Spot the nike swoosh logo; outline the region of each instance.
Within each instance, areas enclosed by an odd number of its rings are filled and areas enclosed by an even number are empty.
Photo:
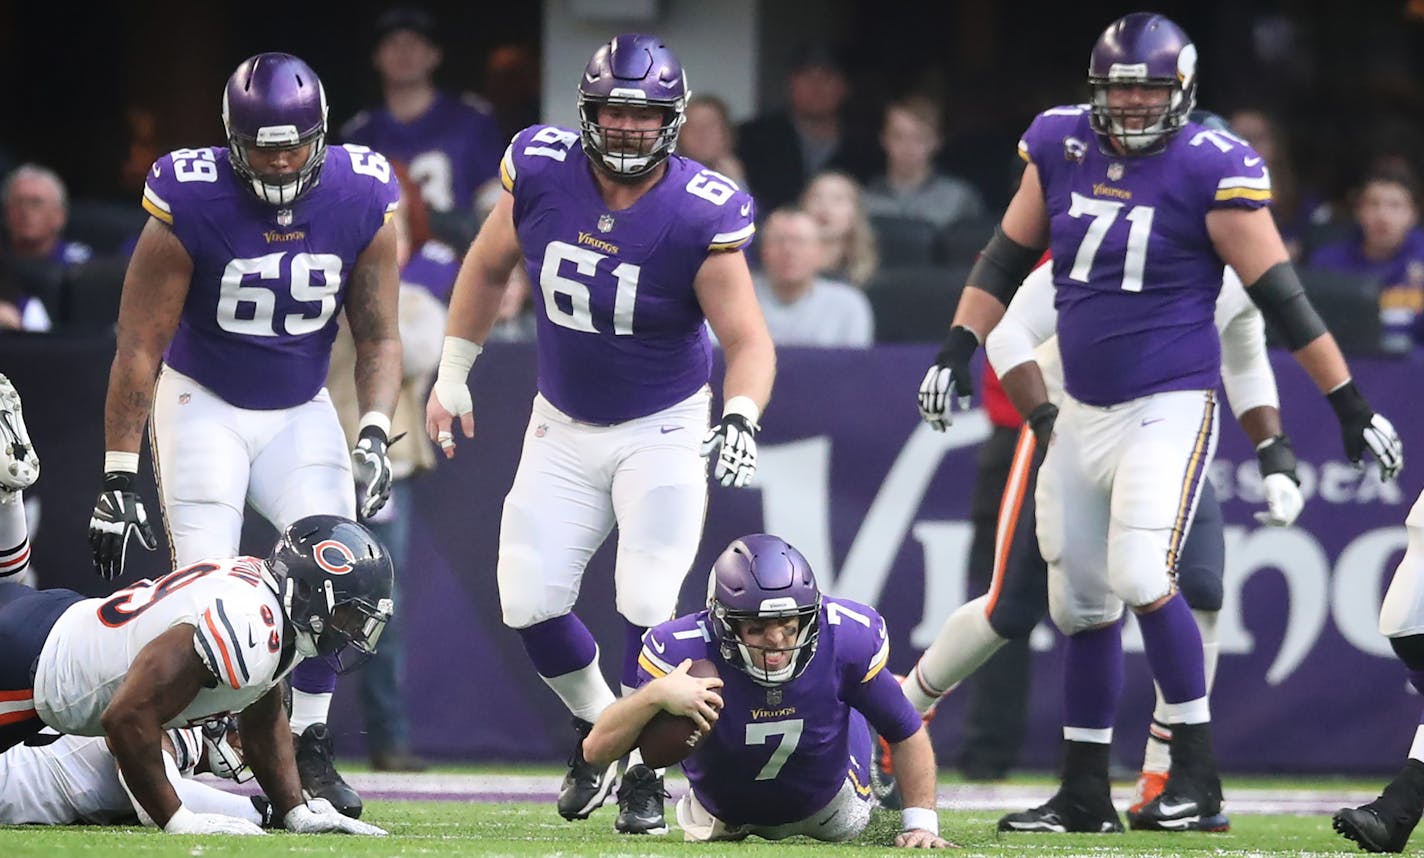
[[[1251,167],[1261,163],[1262,159],[1261,157],[1257,157],[1253,158],[1247,158],[1242,160],[1245,166]]]
[[[745,217],[749,215],[751,208],[750,202],[748,202],[743,204],[740,208],[740,216]]]
[[[1145,427],[1146,426],[1164,421],[1166,418],[1153,418],[1149,419],[1145,419],[1141,421],[1141,425]]]
[[[664,644],[654,637],[649,636],[648,640],[650,645],[654,648],[654,650],[660,654],[664,652],[665,648]]]
[[[248,647],[256,647],[256,641],[252,631],[251,627],[249,627],[249,640]]]
[[[1164,802],[1158,804],[1158,809],[1162,816],[1170,817],[1179,815],[1186,812],[1197,810],[1197,803],[1193,801],[1189,801],[1179,804],[1168,804]]]
[[[669,427],[663,426],[665,427],[660,427],[660,434],[668,434],[680,430],[684,427],[679,426],[675,426]]]

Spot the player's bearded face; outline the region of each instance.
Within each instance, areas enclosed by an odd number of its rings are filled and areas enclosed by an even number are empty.
[[[754,668],[774,673],[788,666],[795,657],[801,623],[800,618],[792,617],[783,619],[757,620],[744,622],[738,630],[738,636],[751,652]]]
[[[1160,121],[1170,105],[1171,91],[1170,87],[1137,85],[1110,86],[1107,91],[1107,108],[1118,127],[1127,132],[1140,132]]]
[[[304,167],[311,156],[313,144],[309,142],[295,147],[277,148],[264,148],[253,146],[247,147],[247,160],[253,171],[260,176],[294,176]]]
[[[664,120],[662,108],[614,104],[600,106],[597,117],[604,137],[604,145],[610,154],[637,156],[650,154],[658,139]]]

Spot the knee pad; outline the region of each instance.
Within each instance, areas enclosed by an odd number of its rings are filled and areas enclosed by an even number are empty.
[[[1390,644],[1399,659],[1412,671],[1424,671],[1424,635],[1408,635],[1402,637],[1390,638]]]

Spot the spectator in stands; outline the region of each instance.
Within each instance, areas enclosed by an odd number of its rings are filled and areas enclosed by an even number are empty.
[[[507,144],[487,106],[475,97],[459,97],[437,90],[433,75],[443,59],[435,21],[425,10],[401,6],[385,12],[376,22],[377,39],[372,62],[380,75],[385,103],[357,114],[340,129],[343,141],[363,145],[405,162],[421,188],[427,205],[433,212],[447,213],[470,220],[479,186],[497,179],[498,163]]]
[[[747,180],[744,166],[735,154],[735,131],[727,104],[720,97],[709,95],[694,95],[689,99],[685,113],[685,122],[678,139],[678,153],[694,160],[722,174],[747,188]]]
[[[51,318],[42,301],[26,293],[21,282],[14,274],[11,263],[4,256],[0,256],[0,333],[14,331],[43,332],[51,330]]]
[[[807,187],[801,199],[801,205],[815,220],[820,230],[822,246],[822,256],[819,272],[831,278],[844,281],[863,289],[880,268],[877,243],[863,204],[861,188],[854,178],[840,171],[829,170],[818,174]]]
[[[433,236],[430,226],[428,209],[419,186],[402,162],[392,160],[391,165],[401,184],[403,226],[408,247],[406,255],[402,255],[401,284],[422,287],[443,304],[448,302],[460,264],[460,254],[449,245]]]
[[[501,139],[508,140],[521,130],[539,122],[541,87],[539,57],[528,44],[504,44],[494,48],[487,57],[484,76],[484,92],[499,126]]]
[[[1418,227],[1418,191],[1415,176],[1399,162],[1371,169],[1358,189],[1354,204],[1355,232],[1349,239],[1319,248],[1309,258],[1309,267],[1355,274],[1378,281],[1381,285],[1380,302],[1383,349],[1398,353],[1410,351],[1415,344],[1416,321],[1424,308],[1424,231]]]
[[[842,67],[829,48],[814,46],[801,49],[794,60],[788,81],[787,111],[763,116],[742,125],[738,132],[737,153],[745,166],[747,180],[763,210],[770,211],[797,200],[810,177],[825,169],[841,169],[864,181],[875,168],[874,144],[856,137],[844,121],[843,112],[849,89]]]
[[[873,318],[869,301],[862,292],[848,285],[817,275],[822,248],[817,222],[804,210],[789,207],[775,210],[765,219],[761,232],[763,269],[753,276],[759,301],[774,343],[779,346],[869,347],[873,341]]]
[[[1309,251],[1310,238],[1329,224],[1333,216],[1332,206],[1315,190],[1300,183],[1294,167],[1288,141],[1277,123],[1264,111],[1254,108],[1242,108],[1232,113],[1227,121],[1232,132],[1244,139],[1263,157],[1270,172],[1272,191],[1271,211],[1293,261],[1298,262]]]
[[[92,257],[92,250],[85,244],[63,240],[63,234],[67,220],[68,202],[65,184],[53,170],[28,162],[17,168],[7,176],[0,194],[4,206],[7,241],[6,252],[16,260],[52,261],[65,268],[86,262]]]
[[[423,284],[408,282],[404,272],[409,271],[418,228],[425,222],[424,205],[418,189],[402,165],[391,161],[402,184],[402,202],[396,214],[398,263],[402,270],[399,303],[399,329],[402,345],[403,381],[392,417],[391,437],[410,436],[389,449],[393,480],[390,501],[374,516],[364,522],[386,547],[397,567],[405,570],[410,538],[410,522],[413,511],[410,478],[435,467],[435,452],[422,433],[424,399],[438,367],[446,315],[444,303]],[[366,723],[368,750],[373,768],[379,771],[422,771],[427,763],[410,753],[405,694],[404,623],[393,619],[382,633],[379,650],[360,669],[360,699]],[[327,387],[350,444],[357,442],[361,416],[355,383],[356,350],[344,316],[332,350]]]
[[[912,95],[893,102],[886,108],[880,139],[886,158],[886,172],[872,181],[865,192],[865,208],[871,217],[886,216],[923,220],[940,229],[957,222],[981,218],[985,215],[985,206],[977,190],[966,181],[936,172],[934,159],[942,144],[940,110],[936,104],[924,96]]]

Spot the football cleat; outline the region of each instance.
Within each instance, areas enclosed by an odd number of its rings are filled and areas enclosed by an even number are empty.
[[[1172,775],[1160,794],[1136,811],[1129,811],[1130,824],[1134,830],[1209,831],[1225,831],[1229,824],[1221,813],[1222,797],[1220,782],[1215,776],[1192,777]]]
[[[1043,805],[1036,808],[1008,814],[1000,818],[997,829],[1001,832],[1043,833],[1121,833],[1123,826],[1107,795],[1091,798],[1075,795],[1062,787],[1058,792]]]
[[[1167,782],[1168,777],[1167,773],[1142,771],[1139,775],[1135,786],[1133,800],[1128,810],[1129,816],[1139,811],[1149,802],[1156,798],[1161,793]]]
[[[562,782],[557,802],[558,813],[567,820],[585,819],[595,810],[604,804],[616,785],[616,771],[618,762],[614,761],[605,767],[587,762],[582,753],[582,740],[592,730],[592,723],[576,717],[573,722],[578,738],[569,759],[569,769]]]
[[[0,490],[11,492],[26,489],[35,482],[39,473],[39,462],[24,422],[20,397],[13,385],[4,375],[0,375]]]
[[[323,798],[330,802],[341,814],[354,819],[359,818],[363,810],[363,803],[359,795],[342,777],[335,769],[333,740],[326,724],[319,723],[308,726],[302,734],[294,737],[296,748],[296,762],[303,790],[309,798]]]
[[[619,833],[661,835],[669,831],[664,813],[664,800],[669,797],[665,790],[663,777],[645,764],[638,764],[628,768],[617,787],[617,798],[619,810],[614,827]]]
[[[1336,812],[1332,820],[1333,829],[1343,837],[1356,843],[1365,851],[1381,853],[1402,853],[1420,817],[1419,811],[1409,812],[1399,810],[1382,797],[1358,808],[1344,808]]]

